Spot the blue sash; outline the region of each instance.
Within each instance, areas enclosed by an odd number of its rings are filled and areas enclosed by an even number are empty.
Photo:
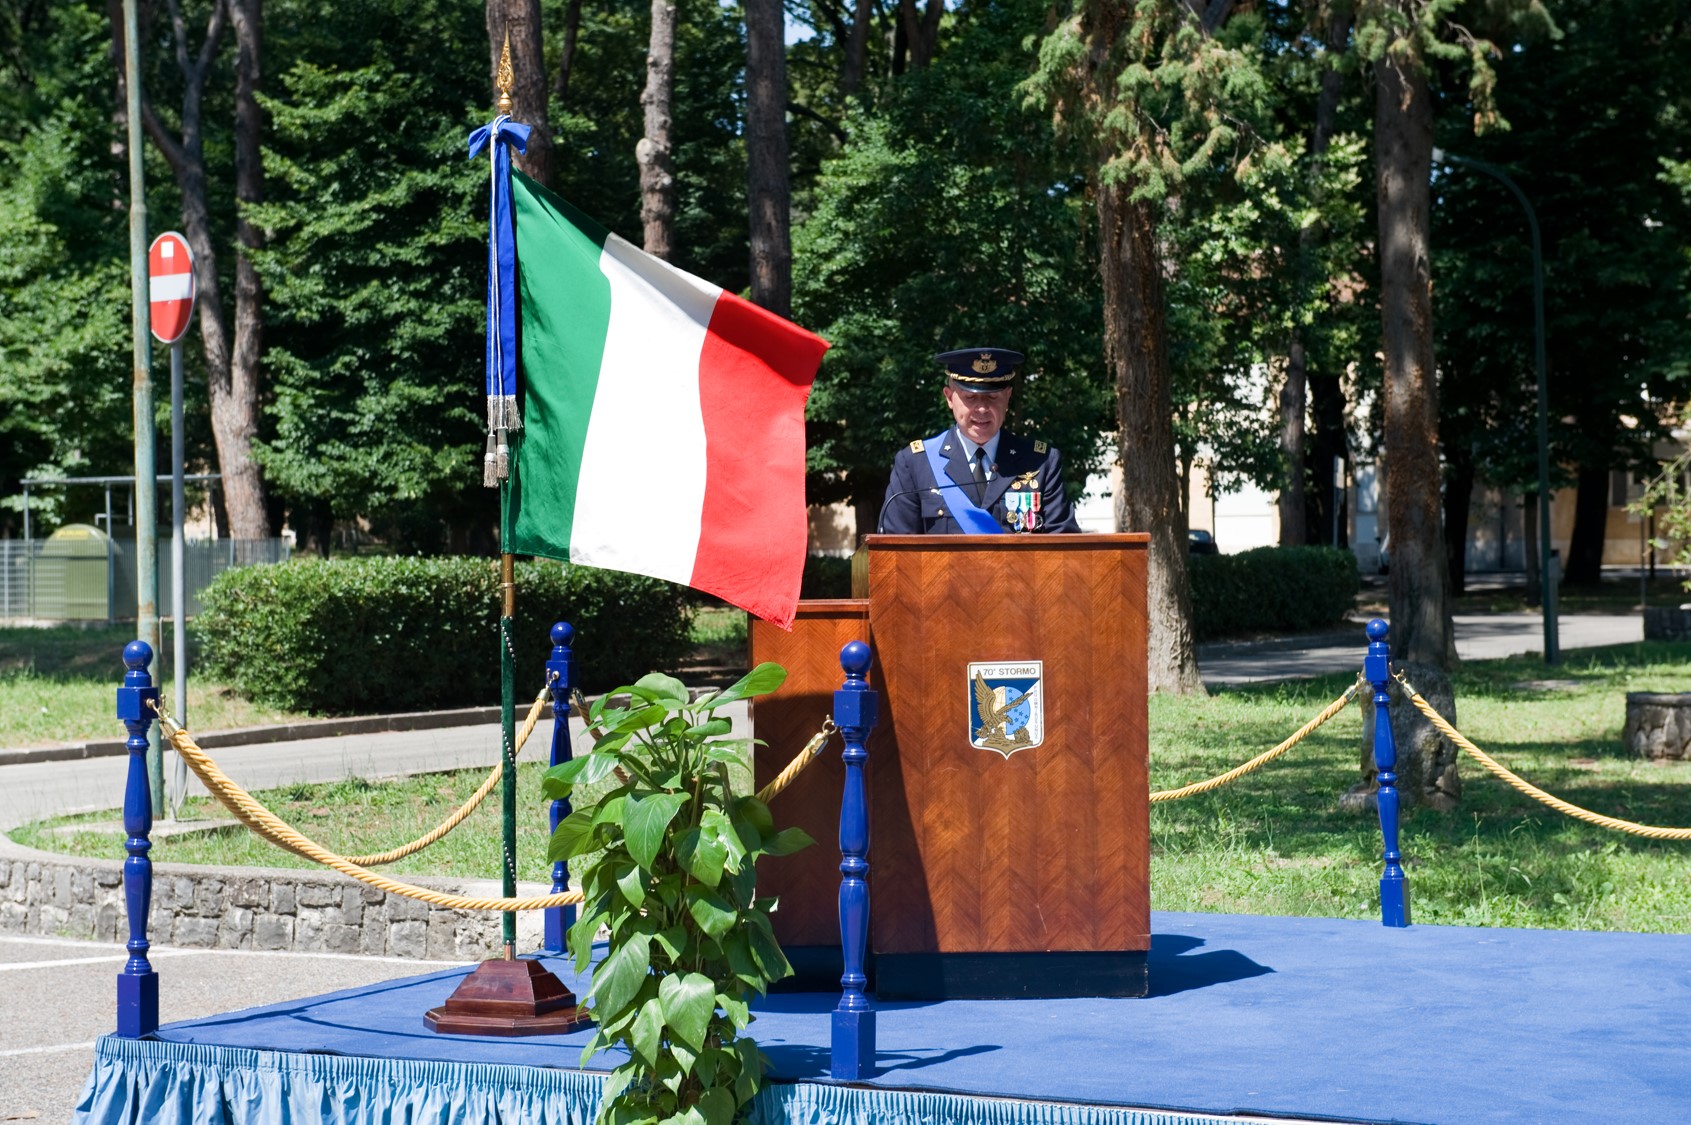
[[[944,432],[924,442],[924,451],[936,485],[947,491],[954,493],[950,501],[956,521],[966,533],[983,534],[1004,534],[1004,529],[990,513],[979,506],[968,494],[968,490],[952,481],[944,472],[945,463],[940,457],[940,447],[944,436]]]

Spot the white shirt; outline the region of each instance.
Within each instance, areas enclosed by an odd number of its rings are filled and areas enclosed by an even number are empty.
[[[986,452],[983,465],[986,480],[990,481],[996,477],[995,468],[996,456],[1002,434],[1002,429],[997,433],[983,446],[978,445],[963,435],[959,428],[954,427],[954,433],[963,446],[966,461],[974,462],[977,450],[984,448]]]

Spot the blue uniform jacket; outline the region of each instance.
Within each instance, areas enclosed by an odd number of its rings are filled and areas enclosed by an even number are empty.
[[[954,485],[966,486],[972,499],[975,485],[963,444],[952,427],[939,437],[948,480],[936,483],[921,441],[913,443],[896,454],[878,530],[895,534],[962,534],[962,529],[952,514],[954,501],[961,494]],[[1005,431],[1001,433],[994,474],[987,484],[982,504],[1006,531],[1012,531],[1006,493],[1037,490],[1040,503],[1038,532],[1079,532],[1079,528],[1063,489],[1058,449]],[[1022,488],[1011,489],[1019,481]]]

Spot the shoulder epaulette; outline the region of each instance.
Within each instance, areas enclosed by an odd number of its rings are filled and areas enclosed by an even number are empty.
[[[1033,445],[1034,453],[1043,455],[1048,451],[1049,445],[1044,441],[1036,440]]]
[[[912,453],[920,453],[924,452],[925,448],[923,440],[919,439],[910,443],[909,448]]]

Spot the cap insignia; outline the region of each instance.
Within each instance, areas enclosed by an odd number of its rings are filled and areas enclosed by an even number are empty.
[[[977,374],[988,375],[997,371],[998,364],[995,358],[988,352],[984,352],[970,365]]]

